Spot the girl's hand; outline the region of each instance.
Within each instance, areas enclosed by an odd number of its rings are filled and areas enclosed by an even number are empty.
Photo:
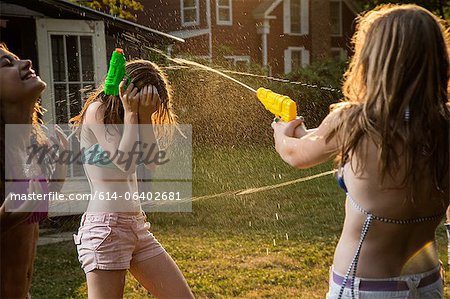
[[[146,123],[151,120],[152,114],[156,112],[160,102],[160,98],[157,90],[155,86],[151,85],[147,85],[140,91],[139,96],[139,120]]]
[[[278,153],[279,153],[286,137],[290,137],[297,138],[296,133],[301,134],[301,130],[303,127],[303,122],[304,122],[303,118],[299,118],[288,122],[284,122],[280,120],[276,119],[272,123],[272,127],[274,131],[274,135],[275,147]]]
[[[296,119],[289,122],[285,122],[277,119],[277,117],[272,123],[272,127],[274,130],[274,136],[276,130],[277,134],[281,134],[285,136],[290,137],[300,138],[304,135],[303,130],[306,134],[306,129],[304,126],[304,121],[303,117],[300,117]]]
[[[123,105],[125,112],[125,114],[138,114],[139,104],[139,92],[137,88],[135,88],[133,83],[130,83],[126,90],[124,90],[124,86],[126,82],[126,78],[122,80],[119,86],[119,95]]]
[[[68,165],[67,165],[66,161],[59,161],[56,163],[55,170],[52,175],[49,185],[49,191],[59,192],[62,188],[66,177]],[[61,157],[61,153],[69,149],[69,143],[65,134],[61,128],[57,125],[54,125],[54,129],[57,136],[50,139],[54,142],[54,144],[58,145],[58,149],[59,157]]]

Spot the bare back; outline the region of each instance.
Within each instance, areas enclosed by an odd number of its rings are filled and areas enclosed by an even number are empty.
[[[424,178],[417,187],[417,191],[412,200],[407,198],[407,188],[400,188],[405,173],[405,169],[400,169],[395,177],[387,176],[383,183],[378,171],[378,150],[374,142],[366,142],[362,145],[367,147],[367,157],[365,157],[365,166],[361,174],[354,174],[358,161],[358,157],[353,157],[344,167],[343,172],[349,195],[365,210],[377,216],[402,220],[426,217],[440,214],[444,215],[449,201],[449,189],[447,185],[444,191],[438,192],[431,178]],[[372,223],[362,248],[358,266],[357,276],[369,278],[393,277],[427,271],[438,265],[437,249],[434,241],[436,229],[441,220],[441,219],[410,224],[404,224],[384,223],[376,220]],[[360,211],[347,199],[346,204],[346,216],[343,231],[335,253],[334,264],[337,272],[345,273],[354,255],[355,249],[360,239],[362,226],[367,216]]]

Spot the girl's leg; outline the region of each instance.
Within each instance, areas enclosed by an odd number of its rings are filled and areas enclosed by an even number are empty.
[[[32,223],[36,225],[34,225],[34,235],[32,238],[32,243],[33,241],[32,248],[32,254],[28,268],[29,277],[27,289],[28,291],[28,295],[27,293],[28,298],[31,298],[29,291],[31,287],[32,279],[32,275],[34,271],[34,261],[36,256],[38,237],[39,239],[39,223]]]
[[[122,298],[124,289],[126,270],[100,270],[96,269],[87,273],[86,275],[88,291],[88,299],[100,299],[107,298],[109,299]]]
[[[22,223],[0,235],[1,269],[1,279],[0,298],[25,298],[30,288],[33,271],[33,266],[36,247],[36,242],[38,231],[38,223]]]
[[[137,280],[151,293],[158,298],[168,298],[172,299],[179,298],[194,298],[192,293],[183,275],[169,254],[164,252],[156,256],[140,262],[131,263],[130,271]]]

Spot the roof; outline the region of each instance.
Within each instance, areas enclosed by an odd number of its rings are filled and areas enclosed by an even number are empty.
[[[253,12],[253,16],[258,19],[263,19],[268,17],[269,15],[283,0],[263,0],[261,4],[256,7]]]
[[[162,41],[166,43],[184,42],[184,39],[141,25],[109,14],[86,7],[81,5],[64,0],[1,0],[0,2],[9,3],[25,7],[25,8],[39,12],[42,12],[49,16],[60,17],[61,11],[65,12],[84,19],[103,20],[104,22],[113,26],[121,28],[127,31],[143,34],[152,39]]]
[[[284,1],[282,0],[262,0],[262,1],[253,11],[253,16],[257,19],[261,19],[268,18],[269,16],[278,5]],[[361,7],[353,0],[342,0],[350,9],[355,15],[362,11]]]

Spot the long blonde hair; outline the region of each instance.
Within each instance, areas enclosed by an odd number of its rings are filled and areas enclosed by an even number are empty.
[[[444,22],[425,9],[415,5],[382,5],[359,17],[357,21],[357,28],[352,40],[354,53],[344,77],[343,91],[345,100],[330,108],[341,108],[342,122],[329,134],[328,139],[336,135],[341,139],[342,145],[340,157],[341,163],[354,154],[363,158],[366,150],[360,145],[365,138],[373,141],[380,149],[379,170],[383,180],[387,174],[395,177],[401,165],[406,165],[406,171],[402,186],[414,187],[424,177],[431,178],[438,189],[443,187],[448,188],[449,148],[449,127],[450,115],[448,107],[449,61],[449,32],[445,27]],[[361,171],[365,166],[364,158],[356,171]]]

